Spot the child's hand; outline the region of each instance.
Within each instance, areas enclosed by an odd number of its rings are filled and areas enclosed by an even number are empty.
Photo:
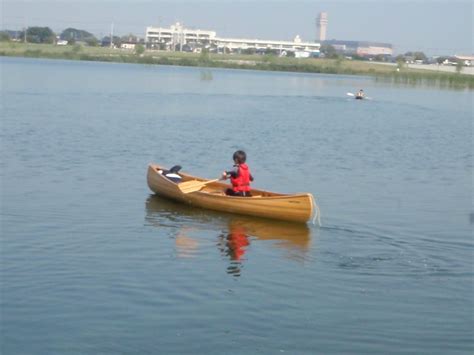
[[[227,173],[224,171],[222,174],[222,178],[224,181],[227,177]]]

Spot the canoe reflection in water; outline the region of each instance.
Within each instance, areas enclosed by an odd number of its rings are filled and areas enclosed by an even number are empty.
[[[150,195],[146,202],[146,222],[157,227],[170,227],[179,229],[175,236],[176,257],[195,257],[199,251],[200,245],[209,241],[192,236],[198,232],[215,230],[217,235],[217,247],[222,255],[229,259],[230,263],[227,269],[227,273],[239,277],[244,262],[248,255],[251,244],[261,241],[274,241],[268,245],[284,250],[284,256],[299,261],[304,260],[311,243],[311,231],[306,224],[283,222],[252,217],[215,212],[196,208],[171,201],[155,195]]]

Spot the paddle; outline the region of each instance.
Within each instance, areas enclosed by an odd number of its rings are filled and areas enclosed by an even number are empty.
[[[213,180],[203,181],[199,181],[195,180],[183,182],[178,184],[178,186],[182,193],[186,194],[198,191],[203,188],[206,184],[212,183],[221,180],[219,179],[215,179]]]
[[[352,93],[349,92],[345,95],[352,96],[356,96]]]

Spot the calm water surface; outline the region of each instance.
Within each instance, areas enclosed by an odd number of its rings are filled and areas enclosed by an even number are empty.
[[[272,354],[359,353],[463,354],[473,352],[473,198],[472,93],[397,86],[373,82],[370,78],[300,74],[167,67],[1,58],[1,315],[0,352],[4,354],[149,354]],[[239,147],[247,151],[257,187],[282,192],[309,191],[316,196],[322,211],[322,227],[288,224],[198,210],[152,196],[145,179],[148,162],[157,162],[167,166],[178,164],[193,174],[212,178],[231,165],[231,154]],[[358,102],[345,95],[362,87],[373,100]]]

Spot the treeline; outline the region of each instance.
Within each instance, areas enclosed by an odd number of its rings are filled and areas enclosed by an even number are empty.
[[[72,45],[79,43],[89,46],[110,46],[111,40],[110,36],[106,36],[100,39],[96,37],[88,31],[74,28],[68,28],[64,30],[59,34],[56,34],[51,28],[34,26],[35,27],[29,27],[24,31],[14,31],[8,30],[0,31],[0,41],[15,41],[40,44],[52,44],[62,42],[62,43],[67,42],[67,44]],[[112,46],[119,47],[123,43],[143,43],[143,40],[132,34],[124,36],[113,36],[112,41]]]
[[[38,27],[29,27],[24,31],[12,31],[6,30],[0,32],[0,40],[5,41],[16,40],[31,43],[52,44],[56,42],[56,34],[48,27]]]

